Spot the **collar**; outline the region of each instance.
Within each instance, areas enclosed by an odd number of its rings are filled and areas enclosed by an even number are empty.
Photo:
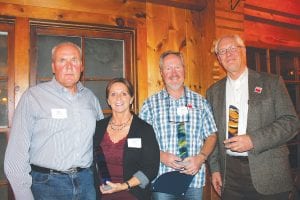
[[[242,83],[246,81],[248,76],[248,68],[246,68],[244,72],[237,78],[239,79],[234,80],[229,77],[231,76],[227,76],[227,81],[231,86],[235,88],[239,88],[240,87]]]
[[[184,86],[184,93],[179,99],[187,97],[187,98],[191,97],[190,90],[188,87]],[[162,91],[162,95],[164,99],[170,98],[170,96],[165,87]]]

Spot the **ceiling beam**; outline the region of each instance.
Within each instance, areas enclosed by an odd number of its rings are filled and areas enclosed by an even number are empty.
[[[206,8],[207,4],[207,0],[132,0],[135,1],[144,2],[148,2],[156,4],[169,6],[179,8],[193,10],[200,11]]]

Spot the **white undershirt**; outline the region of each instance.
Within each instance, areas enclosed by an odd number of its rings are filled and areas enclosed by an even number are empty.
[[[248,101],[249,97],[248,90],[248,69],[246,68],[244,72],[240,75],[238,79],[234,80],[227,76],[226,87],[226,140],[228,137],[228,130],[229,110],[229,106],[232,105],[238,108],[239,112],[238,129],[238,135],[245,135],[246,133],[247,124],[248,106]],[[230,155],[237,156],[247,156],[249,152],[237,153],[239,152],[234,152],[230,150],[227,150],[226,153]]]

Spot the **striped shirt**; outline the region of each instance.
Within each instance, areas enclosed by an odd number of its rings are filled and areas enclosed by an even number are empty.
[[[217,130],[209,103],[200,95],[192,91],[185,87],[185,95],[176,100],[170,97],[166,90],[164,89],[158,93],[148,98],[144,103],[141,110],[140,117],[153,126],[161,151],[172,153],[178,156],[179,152],[177,137],[177,124],[173,121],[185,121],[186,139],[187,141],[188,155],[193,156],[199,153],[203,145],[205,139],[212,134],[217,131]],[[190,187],[199,188],[205,186],[205,165],[204,164],[195,176],[190,186]],[[159,175],[160,175],[173,170],[172,168],[168,167],[162,163],[160,163]],[[182,115],[182,119],[179,119],[178,114],[178,108],[182,108],[182,106],[187,107],[188,111],[187,115]]]
[[[7,177],[11,184],[17,199],[31,199],[32,194],[30,190],[32,179],[29,173],[31,170],[30,164],[53,169],[61,171],[65,171],[73,167],[79,167],[86,168],[91,166],[93,158],[92,140],[95,129],[96,120],[101,120],[103,116],[99,102],[96,96],[88,89],[84,87],[81,83],[77,83],[77,93],[73,95],[53,78],[52,81],[40,84],[28,89],[22,96],[15,111],[13,122],[6,151],[4,164]]]

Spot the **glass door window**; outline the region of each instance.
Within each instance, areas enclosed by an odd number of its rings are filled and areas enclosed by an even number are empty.
[[[92,90],[99,99],[100,103],[105,114],[109,114],[110,110],[106,102],[105,95],[105,89],[107,84],[112,78],[119,77],[123,77],[129,79],[135,86],[135,63],[133,62],[134,54],[134,30],[125,30],[123,31],[112,29],[107,30],[100,27],[87,27],[83,26],[79,29],[70,25],[55,27],[47,27],[34,24],[32,27],[32,49],[34,50],[31,56],[32,61],[30,77],[32,85],[42,82],[51,80],[53,76],[51,66],[51,49],[59,43],[67,41],[75,43],[82,48],[82,58],[85,69],[81,77],[81,82],[87,87]]]

